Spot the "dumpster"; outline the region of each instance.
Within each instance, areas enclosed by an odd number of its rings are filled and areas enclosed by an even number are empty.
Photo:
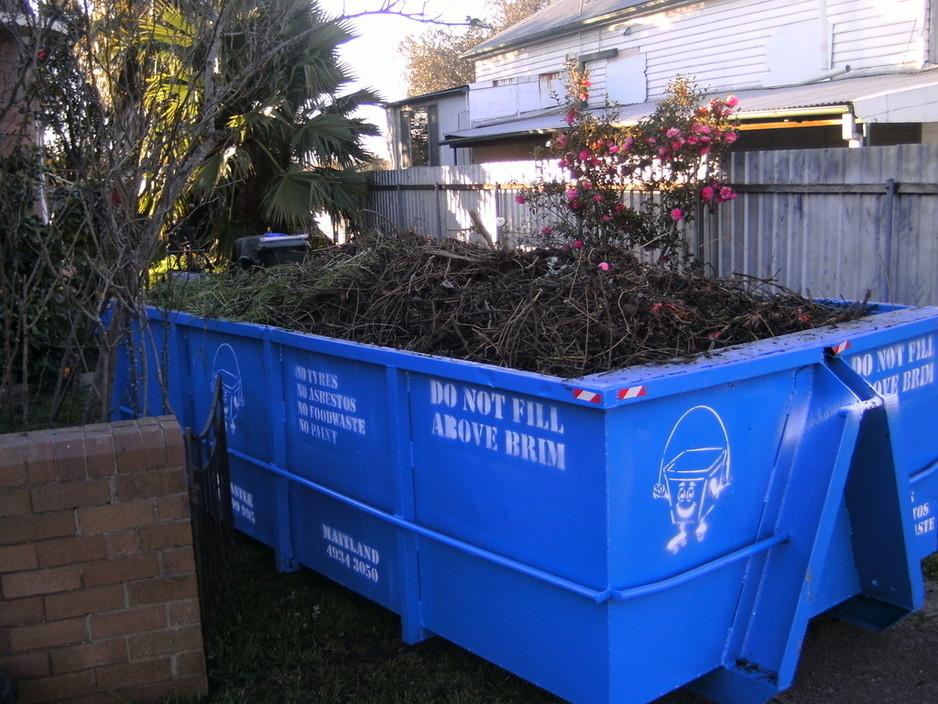
[[[280,233],[269,233],[262,235],[243,237],[235,241],[232,258],[235,264],[242,268],[248,269],[254,266],[268,267],[288,263],[302,263],[309,248],[309,234],[303,234],[289,235]]]
[[[572,380],[371,346],[274,328],[153,310],[126,358],[119,401],[124,413],[174,411],[186,426],[198,426],[208,411],[216,378],[224,390],[235,527],[273,547],[280,570],[307,566],[400,614],[407,643],[437,634],[572,702],[583,704],[641,704],[686,685],[717,702],[763,702],[791,685],[808,620],[824,612],[876,629],[884,629],[920,607],[924,598],[920,559],[938,549],[938,387],[935,374],[938,309],[877,306],[876,313],[858,321],[729,348],[691,362],[633,367]],[[154,385],[140,389],[129,372],[144,357],[166,373],[168,409]]]

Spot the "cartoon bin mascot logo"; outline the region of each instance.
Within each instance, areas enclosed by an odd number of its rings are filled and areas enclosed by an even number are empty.
[[[233,348],[225,342],[217,348],[212,365],[213,371],[211,381],[212,389],[214,393],[215,378],[221,377],[224,404],[225,420],[227,431],[233,434],[236,430],[236,419],[240,409],[245,403],[239,365]]]
[[[667,549],[674,554],[688,544],[688,536],[692,533],[697,541],[702,541],[708,529],[707,518],[724,489],[730,485],[730,448],[725,426],[719,415],[708,406],[695,406],[683,414],[671,431],[660,462],[658,478],[653,490],[653,497],[668,499],[672,520],[679,532],[668,542]]]

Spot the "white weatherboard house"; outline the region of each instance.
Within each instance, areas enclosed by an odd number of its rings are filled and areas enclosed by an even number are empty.
[[[428,140],[441,146],[435,164],[479,163],[530,158],[534,147],[544,143],[546,134],[563,126],[556,97],[563,94],[561,82],[565,62],[575,60],[588,68],[593,86],[591,104],[599,109],[606,98],[620,105],[619,118],[628,123],[651,113],[676,75],[692,77],[699,87],[717,95],[734,94],[740,99],[740,115],[746,135],[737,144],[739,149],[780,149],[938,142],[938,0],[561,0],[477,46],[468,54],[475,63],[476,81],[458,94],[464,127],[431,132]],[[395,160],[395,169],[408,166],[407,160]],[[400,150],[401,129],[392,138]],[[420,104],[425,108],[434,103],[432,98]]]

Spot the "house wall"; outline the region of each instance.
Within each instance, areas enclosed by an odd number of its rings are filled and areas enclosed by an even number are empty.
[[[206,693],[207,686],[181,427],[170,416],[75,428],[0,435],[0,666],[18,685],[21,704],[122,702],[149,703],[174,694]]]
[[[386,111],[388,121],[387,138],[392,167],[397,169],[410,167],[409,140],[403,133],[401,118],[402,110],[411,105],[415,107],[436,106],[438,120],[436,134],[437,145],[443,140],[445,134],[469,127],[467,99],[465,94],[443,96],[433,100],[416,100],[410,104],[397,104]],[[466,149],[454,149],[442,145],[438,150],[440,162],[433,166],[449,166],[468,163],[470,150]]]
[[[566,58],[617,48],[618,56],[589,63],[595,103],[601,103],[605,95],[619,103],[633,103],[665,96],[669,82],[677,75],[691,76],[699,86],[715,91],[768,87],[809,81],[848,64],[856,71],[923,67],[927,60],[930,40],[929,0],[727,0],[723,2],[695,3],[595,27],[476,61],[476,82],[470,92],[470,112],[474,124],[547,108],[553,105],[542,90],[533,90],[540,76],[561,70]],[[487,102],[499,105],[498,114],[478,110]]]

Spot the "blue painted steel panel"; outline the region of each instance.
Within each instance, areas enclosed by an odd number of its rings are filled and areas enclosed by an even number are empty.
[[[215,377],[224,386],[237,527],[275,548],[280,569],[308,566],[401,614],[404,638],[410,642],[437,633],[575,703],[643,704],[687,683],[718,702],[763,702],[791,684],[808,620],[825,611],[874,628],[884,628],[919,607],[924,597],[917,561],[938,548],[938,379],[935,375],[938,309],[887,308],[864,320],[727,349],[689,363],[637,367],[571,380],[380,348],[266,327],[152,312],[149,328],[137,335],[137,349],[125,358],[121,404],[161,412],[159,386],[133,387],[131,369],[165,369],[170,405],[185,425],[198,426],[206,413]]]

